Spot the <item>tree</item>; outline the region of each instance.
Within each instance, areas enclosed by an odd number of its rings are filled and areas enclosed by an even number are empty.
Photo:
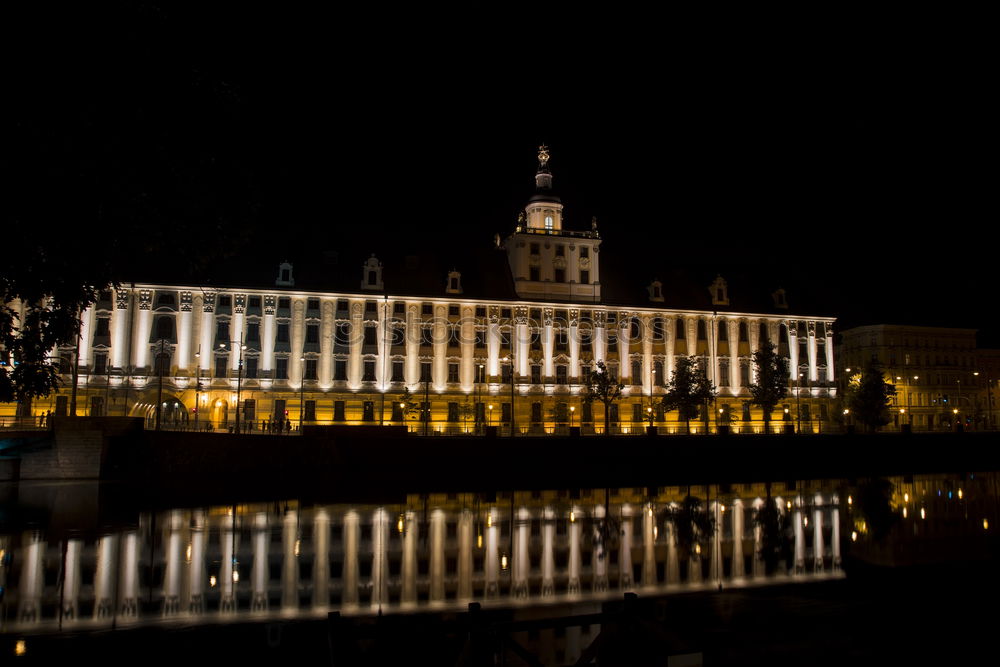
[[[597,371],[590,374],[583,396],[583,400],[589,403],[599,399],[604,405],[604,415],[605,433],[610,433],[610,406],[620,399],[624,385],[611,375],[603,361],[597,361]]]
[[[715,388],[709,380],[704,370],[698,368],[696,358],[689,356],[681,356],[677,358],[675,369],[667,385],[667,390],[662,401],[665,410],[678,410],[679,418],[685,421],[687,433],[690,433],[690,420],[698,417],[698,407],[704,405],[716,395]]]
[[[873,432],[880,426],[888,424],[890,420],[888,407],[892,398],[895,394],[895,387],[885,381],[883,371],[877,362],[869,362],[862,372],[857,385],[852,387],[850,394],[850,410],[857,420],[866,425],[869,432]]]
[[[689,558],[692,551],[696,549],[700,552],[708,546],[710,538],[714,535],[716,527],[715,518],[710,515],[707,508],[699,498],[692,496],[689,492],[679,505],[672,504],[660,513],[659,518],[673,524],[675,537],[678,549],[682,558]]]
[[[415,401],[413,396],[408,388],[404,388],[404,390],[397,401],[401,406],[402,411],[405,418],[411,415],[418,414],[421,410],[421,406],[419,402]]]
[[[764,421],[764,432],[768,433],[772,413],[776,405],[786,397],[788,388],[788,360],[777,353],[775,344],[771,342],[764,342],[752,356],[752,360],[755,370],[755,381],[748,386],[751,396],[751,404],[762,408]]]

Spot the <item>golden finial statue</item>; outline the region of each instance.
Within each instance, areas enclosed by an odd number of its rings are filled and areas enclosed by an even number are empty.
[[[538,154],[538,158],[540,167],[545,168],[550,157],[549,151],[547,145],[543,145],[539,147]]]

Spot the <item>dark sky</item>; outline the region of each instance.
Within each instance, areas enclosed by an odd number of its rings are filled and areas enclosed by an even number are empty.
[[[758,273],[790,290],[807,290],[845,325],[884,321],[986,328],[988,344],[999,345],[993,320],[996,211],[985,197],[997,140],[982,71],[967,51],[846,37],[812,50],[804,37],[798,43],[680,39],[676,27],[653,39],[656,31],[569,31],[557,21],[493,35],[410,29],[404,16],[393,24],[353,22],[332,14],[303,15],[276,7],[252,16],[240,4],[178,9],[166,3],[115,3],[52,23],[26,19],[26,43],[15,68],[7,166],[18,230],[57,229],[71,219],[148,241],[141,251],[122,245],[143,267],[171,266],[195,244],[236,252],[239,260],[274,265],[284,257],[304,262],[317,249],[376,251],[387,243],[438,244],[449,254],[507,232],[532,189],[537,145],[549,144],[556,187],[564,199],[569,226],[585,227],[597,215],[608,252],[634,254],[636,262],[722,273]],[[110,243],[97,231],[80,241],[84,247]]]

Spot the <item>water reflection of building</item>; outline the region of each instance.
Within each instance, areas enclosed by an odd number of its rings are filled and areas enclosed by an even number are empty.
[[[981,428],[997,421],[988,408],[991,398],[995,407],[1000,352],[976,348],[976,330],[966,329],[883,324],[858,327],[843,331],[837,362],[846,376],[858,374],[869,362],[876,362],[884,369],[886,380],[897,388],[892,410],[893,425],[910,424],[916,430],[952,429],[958,422],[967,427]]]
[[[344,614],[388,613],[425,608],[464,608],[471,600],[494,604],[557,604],[618,598],[624,591],[639,591],[644,595],[840,577],[842,499],[829,482],[801,482],[793,487],[775,483],[771,490],[788,537],[776,572],[766,572],[761,553],[763,531],[753,518],[767,496],[763,484],[700,487],[701,508],[718,528],[686,542],[677,536],[691,532],[667,515],[684,500],[688,487],[667,487],[650,496],[645,489],[583,490],[573,496],[568,492],[518,492],[488,500],[472,494],[436,494],[413,496],[397,506],[349,505],[303,506],[296,502],[168,511],[139,517],[138,525],[93,537],[73,531],[62,543],[38,530],[0,536],[0,549],[17,554],[3,571],[9,588],[5,602],[15,612],[11,627],[44,631],[67,625],[88,629],[189,619],[318,618],[335,609]]]
[[[760,290],[716,276],[695,284],[675,277],[671,267],[639,267],[627,257],[609,257],[594,219],[578,230],[564,225],[562,200],[554,192],[548,150],[540,149],[535,191],[510,234],[493,248],[436,260],[406,255],[386,264],[373,256],[344,275],[327,272],[311,287],[283,263],[273,284],[207,288],[181,284],[131,284],[107,291],[84,314],[79,348],[59,351],[66,387],[51,403],[39,402],[34,409],[64,414],[69,406],[72,365],[78,367],[78,414],[134,414],[152,419],[158,403],[166,425],[193,425],[196,409],[200,426],[233,426],[238,402],[241,421],[258,429],[275,419],[297,428],[300,423],[418,423],[428,409],[434,431],[468,431],[477,424],[514,425],[522,432],[547,432],[574,424],[603,430],[603,412],[580,400],[581,389],[598,361],[604,361],[625,386],[623,399],[611,408],[611,425],[628,432],[648,423],[678,430],[677,414],[664,414],[658,401],[680,355],[694,355],[720,394],[705,420],[759,431],[762,412],[748,403],[752,353],[765,340],[773,341],[790,361],[789,397],[776,414],[805,430],[821,430],[835,386],[832,318],[797,312],[783,289]],[[412,393],[412,406],[399,404],[404,389]]]

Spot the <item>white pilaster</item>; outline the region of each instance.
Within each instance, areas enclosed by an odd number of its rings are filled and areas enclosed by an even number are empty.
[[[360,525],[358,513],[354,510],[350,510],[345,513],[342,533],[343,551],[344,557],[341,576],[342,588],[341,603],[346,606],[356,606],[359,601],[359,559]]]
[[[657,574],[656,569],[655,546],[656,537],[654,531],[656,524],[656,520],[655,515],[651,507],[646,507],[643,512],[643,558],[642,581],[643,587],[657,586]]]
[[[574,505],[570,511],[570,521],[568,526],[569,542],[568,577],[567,594],[579,594],[581,590],[580,574],[582,557],[581,552],[581,541],[583,513],[579,507]]]
[[[730,573],[731,579],[742,579],[745,573],[743,548],[744,516],[744,508],[743,501],[738,498],[733,501],[732,516],[733,552]]]
[[[542,580],[541,596],[546,597],[554,596],[554,576],[555,570],[554,545],[556,516],[553,508],[548,506],[543,509],[542,534],[542,558],[541,562]]]
[[[419,537],[419,523],[414,512],[406,511],[404,519],[404,531],[402,537],[402,554],[401,575],[402,581],[401,602],[405,604],[417,603],[417,548]]]
[[[603,505],[595,505],[594,510],[594,519],[592,537],[593,550],[592,554],[591,565],[593,576],[592,591],[597,593],[608,591],[608,562],[607,546],[603,541],[600,529],[600,525],[606,520],[606,513]]]
[[[323,506],[315,511],[313,519],[313,550],[314,554],[312,575],[313,593],[313,608],[319,610],[328,609],[330,598],[330,517],[328,512]]]
[[[298,586],[299,582],[299,561],[300,545],[298,535],[298,511],[290,509],[285,512],[282,523],[282,573],[281,578],[282,594],[281,609],[286,612],[298,610],[299,604]]]
[[[512,557],[512,597],[523,599],[527,598],[529,593],[528,582],[528,577],[530,573],[529,547],[530,535],[530,525],[531,515],[529,510],[525,507],[517,508],[514,530],[514,547]]]
[[[207,527],[205,515],[202,510],[194,510],[192,514],[192,523],[190,537],[190,558],[188,562],[187,583],[188,594],[186,602],[189,613],[194,614],[202,614],[205,610],[204,593],[205,579],[205,556],[207,533]]]
[[[138,618],[139,578],[139,558],[140,552],[138,535],[134,529],[125,533],[121,539],[121,560],[119,586],[119,594],[120,604],[118,615],[120,619],[134,619]]]
[[[624,591],[633,590],[632,542],[633,529],[632,518],[632,510],[631,506],[627,504],[623,504],[621,508],[621,537],[619,559],[619,586]]]
[[[372,552],[371,608],[381,610],[382,604],[387,604],[389,599],[388,582],[388,543],[389,521],[385,508],[378,508],[374,514],[372,524]]]
[[[79,609],[78,605],[81,585],[81,568],[80,564],[83,547],[83,541],[79,539],[67,539],[64,566],[64,581],[62,597],[62,615],[65,622],[79,621]]]
[[[229,516],[222,517],[220,524],[220,547],[221,557],[219,578],[217,582],[220,589],[220,614],[234,614],[237,610],[237,602],[236,593],[239,575],[239,565],[236,561],[237,545],[236,523],[238,519],[232,512]]]
[[[184,523],[182,513],[178,510],[171,510],[167,516],[167,534],[164,549],[165,566],[163,584],[163,593],[164,597],[162,611],[164,617],[176,616],[181,610],[181,603],[180,599],[182,575],[182,552]]]
[[[446,518],[445,513],[442,509],[438,508],[431,511],[429,536],[430,548],[429,571],[430,578],[429,597],[430,602],[440,602],[445,600],[445,589],[444,585],[446,561],[445,561]]]
[[[473,544],[473,513],[466,509],[461,512],[457,530],[459,549],[457,566],[458,577],[457,599],[462,600],[472,599]]]
[[[269,606],[268,590],[269,586],[269,547],[270,537],[267,513],[258,511],[254,516],[253,523],[253,559],[251,583],[252,587],[251,611],[266,611]]]
[[[817,493],[814,500],[815,506],[813,514],[813,543],[814,561],[813,568],[815,573],[823,572],[824,568],[823,512],[822,508],[824,504],[823,498],[821,494]]]

